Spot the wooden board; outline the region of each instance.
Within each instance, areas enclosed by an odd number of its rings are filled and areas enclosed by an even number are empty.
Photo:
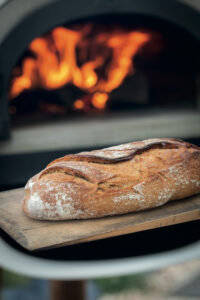
[[[74,221],[39,221],[26,217],[21,209],[21,202],[24,195],[24,189],[17,189],[0,193],[0,227],[6,232],[23,247],[29,250],[35,250],[73,244],[116,236],[161,227],[167,226],[190,221],[200,219],[200,195],[195,196],[182,200],[174,201],[161,207],[145,211],[118,216],[110,217],[106,217],[98,219]]]

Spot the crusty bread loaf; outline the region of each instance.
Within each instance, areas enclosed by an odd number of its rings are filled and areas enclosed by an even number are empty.
[[[58,220],[77,219],[98,218],[104,216],[121,214],[143,210],[159,206],[164,204],[169,201],[184,198],[200,192],[200,148],[180,140],[162,138],[164,139],[152,139],[130,143],[99,150],[71,155],[67,155],[52,162],[41,172],[29,180],[25,188],[26,194],[23,203],[23,210],[29,216],[36,219],[47,220]]]

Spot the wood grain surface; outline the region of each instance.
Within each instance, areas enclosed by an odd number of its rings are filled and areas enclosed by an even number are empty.
[[[141,212],[111,217],[106,217],[98,219],[63,221],[38,221],[25,216],[21,208],[21,204],[24,194],[24,188],[17,189],[3,192],[0,193],[0,227],[22,246],[29,250],[36,250],[74,244],[111,237],[131,233],[182,223],[194,220],[200,219],[200,195],[195,196],[185,199],[172,202],[157,208]]]

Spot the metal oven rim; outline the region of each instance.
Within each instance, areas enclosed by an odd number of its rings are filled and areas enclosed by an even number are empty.
[[[114,259],[103,261],[56,261],[48,259],[44,259],[30,256],[19,251],[10,246],[7,242],[0,237],[0,266],[16,273],[37,278],[67,280],[92,279],[113,276],[117,276],[154,271],[167,267],[200,258],[200,241],[198,241],[178,249],[168,251],[156,254],[137,257]]]

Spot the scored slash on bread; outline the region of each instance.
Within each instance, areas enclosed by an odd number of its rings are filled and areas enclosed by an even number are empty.
[[[147,209],[162,205],[169,201],[184,198],[196,194],[200,192],[200,148],[194,145],[179,140],[164,138],[162,139],[152,139],[136,142],[129,143],[104,149],[70,155],[67,155],[52,162],[42,171],[29,180],[25,188],[26,195],[23,201],[23,210],[29,216],[36,219],[47,220],[62,220],[96,218],[111,215],[122,214]]]

